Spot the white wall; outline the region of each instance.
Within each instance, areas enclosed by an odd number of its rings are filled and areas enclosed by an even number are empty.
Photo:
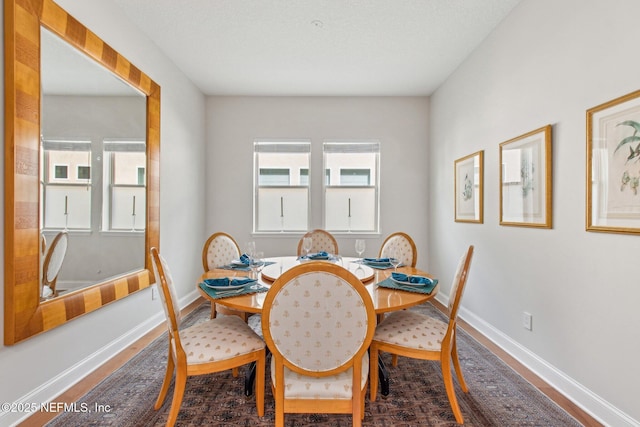
[[[640,7],[638,0],[524,0],[431,98],[431,150],[429,183],[433,201],[430,222],[429,261],[432,271],[449,283],[458,257],[468,243],[477,247],[463,304],[465,317],[585,406],[609,425],[640,425],[637,384],[640,379],[640,334],[636,328],[640,323],[640,285],[638,270],[639,236],[585,232],[586,110],[616,97],[640,89],[637,27]],[[499,144],[547,124],[553,125],[553,230],[499,226]],[[485,224],[479,225],[453,222],[453,161],[479,150],[485,150]],[[527,331],[520,325],[523,310],[533,314],[533,331]]]
[[[426,167],[428,156],[428,131],[429,99],[423,97],[207,97],[207,157],[206,168],[207,190],[207,232],[223,231],[232,234],[244,250],[244,243],[251,239],[269,256],[295,254],[301,234],[281,236],[252,236],[253,144],[255,139],[300,138],[311,141],[311,202],[312,228],[322,228],[322,174],[313,173],[322,170],[322,143],[326,140],[379,140],[381,145],[381,231],[380,236],[357,236],[366,238],[366,256],[376,256],[385,236],[396,231],[404,231],[414,237],[418,250],[418,267],[427,268],[427,245],[428,197],[426,185]],[[336,235],[340,253],[346,256],[356,256],[354,245],[356,235]]]
[[[157,82],[161,87],[161,251],[171,267],[178,291],[183,303],[196,296],[195,283],[201,269],[201,248],[204,232],[204,114],[205,102],[204,97],[165,56],[126,19],[112,1],[104,0],[77,1],[73,0],[57,0],[59,4]],[[48,332],[12,346],[0,347],[0,401],[29,403],[47,401],[96,367],[118,350],[160,322],[163,318],[159,299],[152,302],[150,290],[144,290]],[[0,413],[0,425],[8,425],[29,414]],[[4,186],[4,161],[0,181]],[[0,274],[4,277],[4,263]],[[4,226],[0,230],[4,239]]]

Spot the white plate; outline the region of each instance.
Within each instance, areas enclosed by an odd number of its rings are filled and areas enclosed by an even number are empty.
[[[415,287],[425,286],[430,284],[432,283],[412,283],[408,281],[403,281],[397,280],[392,277],[390,277],[392,281],[398,284],[406,286],[417,286]]]
[[[252,285],[256,283],[256,280],[252,280],[244,284],[238,285],[230,285],[224,286],[210,285],[205,282],[203,282],[207,287],[216,290],[230,290],[239,289],[249,285]]]

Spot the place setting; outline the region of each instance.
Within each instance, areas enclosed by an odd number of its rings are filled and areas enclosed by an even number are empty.
[[[433,279],[425,276],[415,275],[409,275],[404,273],[392,272],[390,277],[378,283],[378,286],[393,289],[419,293],[430,294],[434,289],[438,283],[438,279]]]
[[[269,288],[260,284],[256,278],[244,276],[238,276],[236,277],[228,277],[204,279],[199,285],[201,289],[213,298],[221,298],[261,292],[266,292]]]
[[[401,261],[399,257],[361,257],[365,250],[365,243],[364,239],[356,239],[355,244],[355,249],[358,255],[358,261],[354,261],[357,263],[369,266],[369,267],[382,270],[399,267],[404,265]]]
[[[275,263],[264,259],[264,254],[255,250],[255,242],[249,242],[247,245],[247,252],[243,253],[238,259],[233,259],[229,264],[217,267],[221,269],[239,271],[253,271],[258,268],[261,269],[265,266]]]

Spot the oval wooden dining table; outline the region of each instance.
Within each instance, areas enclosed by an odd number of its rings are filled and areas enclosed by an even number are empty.
[[[371,296],[379,321],[385,313],[401,310],[424,303],[435,297],[439,289],[438,283],[429,294],[398,290],[377,285],[392,275],[393,269],[375,269],[360,262],[359,258],[344,257],[337,261],[323,261],[339,263],[360,278]],[[245,277],[250,276],[252,272],[233,269],[219,268],[202,273],[196,286],[201,295],[213,304],[222,305],[243,312],[258,314],[262,312],[266,292],[260,292],[220,298],[213,298],[199,286],[205,279],[229,277]],[[264,267],[258,280],[259,284],[269,287],[285,271],[302,262],[295,256],[265,258],[270,264]],[[379,359],[381,394],[389,395],[389,382],[387,370],[381,359]],[[428,273],[414,267],[404,266],[398,267],[397,271],[405,274],[431,277]],[[252,391],[253,377],[256,373],[252,371],[245,380],[245,395],[250,395]]]
[[[421,304],[435,297],[439,289],[439,284],[428,294],[398,290],[377,286],[378,283],[388,278],[394,270],[390,269],[374,269],[366,265],[357,262],[358,258],[343,257],[342,266],[348,269],[362,280],[372,298],[377,315],[404,309]],[[227,277],[231,278],[250,276],[250,271],[233,270],[219,268],[204,273],[200,276],[197,287],[202,296],[216,304],[222,305],[233,309],[250,313],[261,313],[266,293],[254,293],[213,299],[198,286],[206,279]],[[268,287],[274,282],[281,273],[296,265],[301,263],[295,256],[265,258],[267,262],[273,262],[264,268],[260,275],[259,283]],[[413,267],[403,266],[398,267],[398,271],[409,275],[416,275],[431,277],[428,273]]]

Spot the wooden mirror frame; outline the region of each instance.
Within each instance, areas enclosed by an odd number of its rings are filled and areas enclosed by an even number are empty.
[[[159,154],[160,132],[160,86],[51,0],[4,0],[5,72],[5,257],[4,344],[11,345],[51,329],[149,286],[154,282],[150,254],[150,247],[159,247]],[[40,232],[39,227],[39,157],[41,126],[40,26],[45,27],[74,47],[83,52],[126,82],[146,95],[147,117],[146,121],[147,173],[146,193],[145,268],[44,302],[40,302],[39,285]]]

